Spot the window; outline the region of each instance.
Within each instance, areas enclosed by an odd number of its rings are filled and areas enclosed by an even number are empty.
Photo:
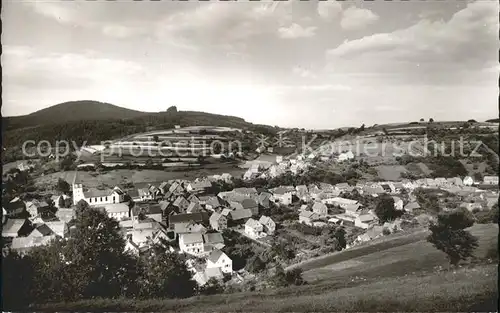
[[[108,197],[106,195],[105,199],[106,203],[108,201]]]
[[[100,199],[101,203],[103,200],[103,198],[101,196]]]
[[[113,196],[113,203],[115,203],[115,196]]]
[[[89,198],[89,203],[92,203],[92,198]]]

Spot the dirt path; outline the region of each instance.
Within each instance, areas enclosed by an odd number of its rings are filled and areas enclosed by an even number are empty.
[[[301,262],[287,267],[285,270],[290,270],[298,267],[305,271],[344,261],[361,256],[369,254],[399,246],[417,242],[424,239],[427,235],[427,230],[420,230],[415,232],[398,236],[397,237],[385,238],[381,241],[378,241],[360,246],[354,247],[350,249],[338,252],[335,252]]]

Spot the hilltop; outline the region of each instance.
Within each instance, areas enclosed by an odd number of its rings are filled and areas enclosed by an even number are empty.
[[[202,112],[169,110],[155,113],[137,111],[102,102],[84,100],[61,103],[24,116],[8,117],[3,117],[3,146],[8,148],[22,145],[25,140],[62,140],[75,141],[78,145],[86,141],[90,144],[122,137],[127,135],[160,129],[173,129],[175,125],[190,126],[206,125],[228,127],[254,131],[264,133],[275,130],[274,127],[263,125],[252,124],[239,117],[221,115]]]

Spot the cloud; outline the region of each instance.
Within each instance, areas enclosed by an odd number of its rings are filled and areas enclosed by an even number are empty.
[[[337,1],[319,1],[317,8],[317,11],[320,17],[324,19],[331,19],[336,17],[339,16],[342,11],[342,7],[341,2]]]
[[[314,36],[316,31],[317,27],[312,26],[306,27],[301,26],[298,24],[294,23],[288,27],[282,27],[278,29],[278,34],[280,38],[287,39],[303,38],[310,37]]]
[[[357,30],[362,29],[378,21],[379,16],[367,9],[358,8],[354,6],[351,6],[343,12],[341,22],[341,27],[346,30]]]
[[[292,70],[292,73],[303,78],[316,78],[316,76],[313,72],[309,70],[299,66],[295,66]]]
[[[422,20],[412,26],[389,33],[379,33],[343,43],[327,52],[330,66],[335,67],[337,71],[358,72],[368,73],[373,72],[382,73],[401,73],[408,77],[412,76],[428,83],[434,83],[433,79],[444,80],[462,79],[456,75],[449,75],[453,72],[465,73],[464,71],[478,69],[492,66],[493,56],[498,50],[498,4],[490,1],[477,1],[470,4],[464,9],[456,13],[447,21],[436,21]]]

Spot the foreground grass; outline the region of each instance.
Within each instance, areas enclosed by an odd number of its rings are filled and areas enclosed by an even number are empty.
[[[333,286],[327,284],[287,288],[275,291],[252,293],[241,293],[199,297],[177,300],[164,300],[160,299],[140,301],[128,299],[104,300],[100,299],[66,303],[39,305],[29,308],[38,311],[71,311],[75,310],[98,311],[158,311],[221,312],[268,312],[313,311],[320,312],[343,311],[461,311],[477,310],[484,311],[494,311],[497,300],[497,265],[482,265],[474,268],[461,268],[454,271],[444,271],[421,276],[415,275],[404,277],[390,278],[355,286],[345,282],[347,287]]]

